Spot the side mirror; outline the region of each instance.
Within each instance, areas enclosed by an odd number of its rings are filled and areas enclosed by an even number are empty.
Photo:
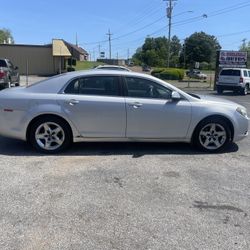
[[[179,101],[181,98],[180,94],[178,92],[174,91],[173,91],[171,96],[172,100],[177,101]]]

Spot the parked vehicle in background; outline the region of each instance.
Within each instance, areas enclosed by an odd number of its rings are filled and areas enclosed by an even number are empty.
[[[202,80],[206,80],[207,79],[207,75],[201,72],[200,70],[192,69],[193,70],[186,71],[186,74],[188,77]]]
[[[231,90],[237,93],[238,92],[243,95],[247,95],[250,87],[250,69],[240,68],[225,68],[220,71],[217,82],[216,81],[217,90],[218,94],[222,94],[224,90]]]
[[[151,71],[151,67],[147,65],[143,65],[142,67],[142,71],[146,72],[150,72]]]
[[[95,68],[95,69],[110,70],[116,70],[127,71],[131,71],[131,70],[123,66],[113,65],[100,65],[96,67]]]
[[[9,59],[0,58],[0,89],[9,88],[15,86],[19,86],[20,78],[18,71],[18,67],[15,67]]]
[[[115,70],[91,70],[87,71],[78,71],[59,75],[31,85],[14,89],[6,89],[0,92],[0,135],[26,140],[38,150],[47,153],[55,153],[66,148],[74,141],[144,141],[175,142],[191,142],[207,152],[216,152],[223,149],[229,144],[244,139],[248,134],[248,118],[246,109],[241,105],[225,100],[207,96],[188,94],[164,81],[149,75]]]

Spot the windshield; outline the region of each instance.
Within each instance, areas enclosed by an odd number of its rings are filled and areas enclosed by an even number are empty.
[[[220,75],[223,76],[240,76],[240,70],[226,69],[228,70],[222,70]]]

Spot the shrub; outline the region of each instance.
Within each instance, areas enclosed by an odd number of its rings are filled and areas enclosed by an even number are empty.
[[[75,71],[75,68],[73,67],[68,67],[67,70],[67,72]]]
[[[182,80],[184,77],[184,71],[183,69],[173,68],[157,68],[153,70],[151,74],[152,75],[158,78],[165,80]]]

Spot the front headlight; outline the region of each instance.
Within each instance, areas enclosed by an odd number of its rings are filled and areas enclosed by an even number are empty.
[[[241,107],[237,107],[236,111],[246,118],[248,119],[247,112],[247,110],[245,108]]]

